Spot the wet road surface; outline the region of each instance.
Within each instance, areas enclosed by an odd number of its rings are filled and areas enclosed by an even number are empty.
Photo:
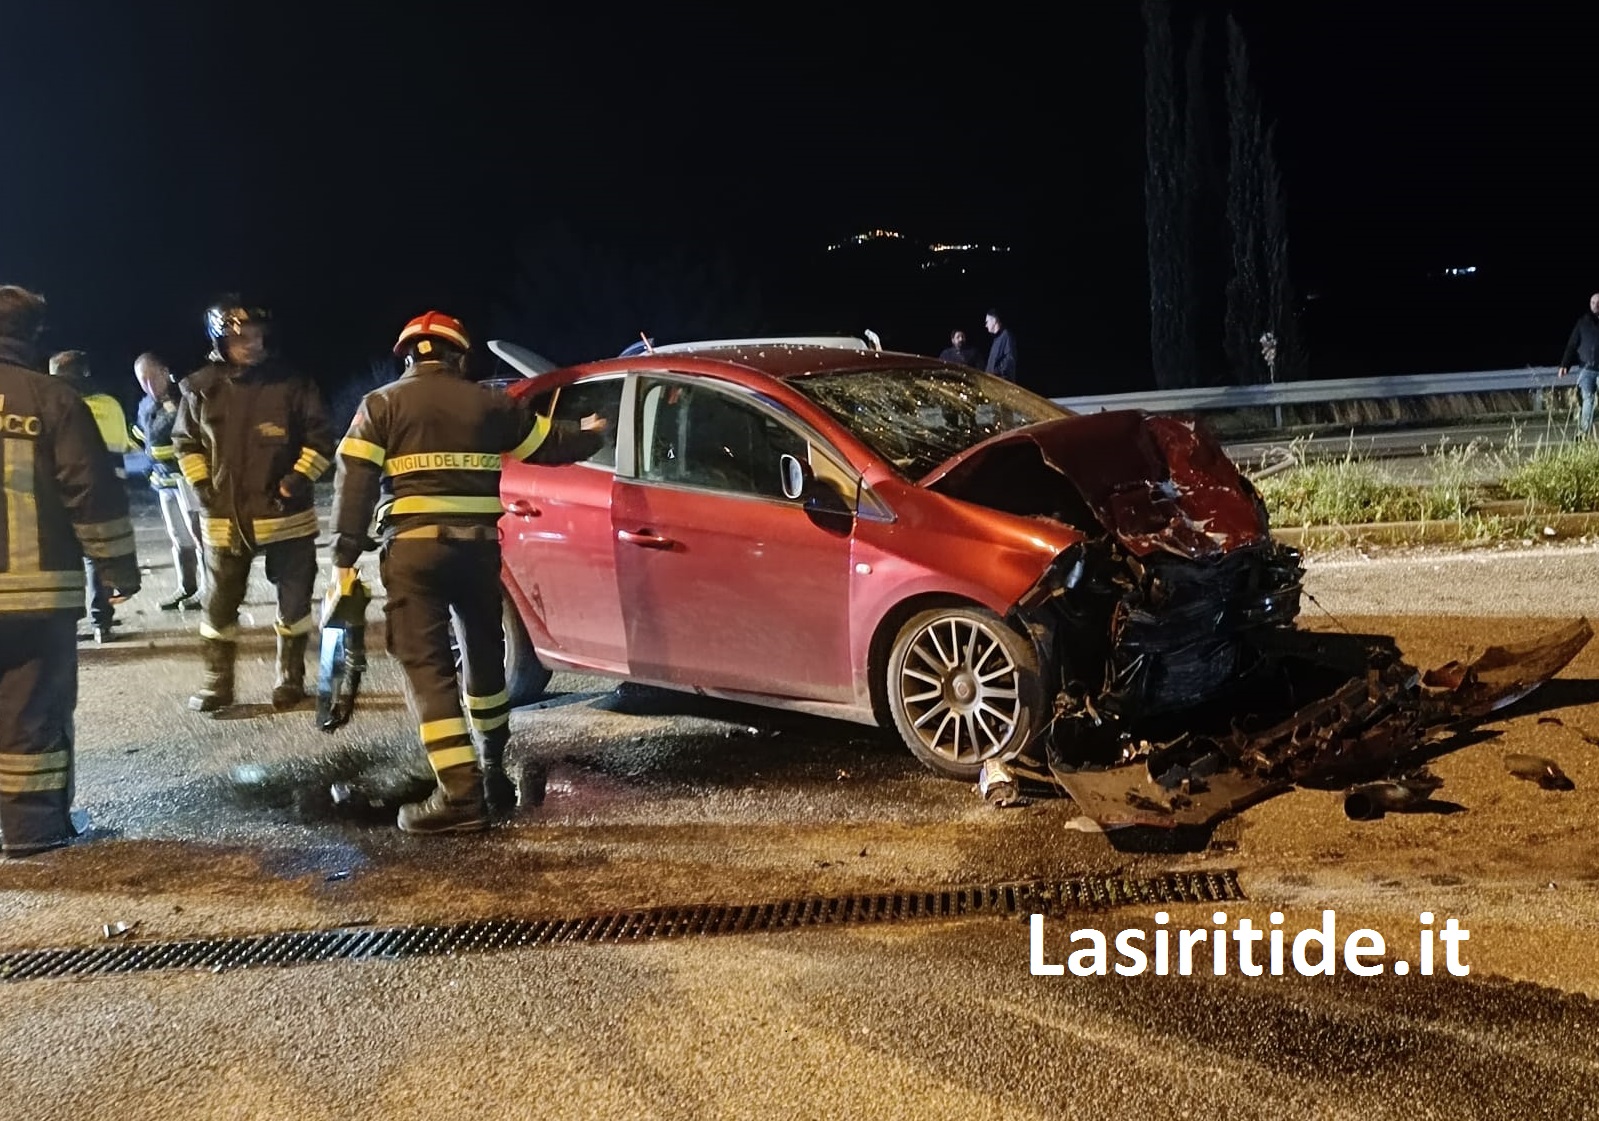
[[[890,739],[871,729],[558,674],[548,702],[514,715],[513,762],[547,768],[547,798],[486,838],[407,838],[385,822],[340,819],[324,793],[330,780],[421,765],[392,661],[376,656],[355,722],[332,737],[314,730],[309,709],[278,715],[265,707],[272,656],[270,594],[258,575],[247,609],[238,720],[194,716],[181,706],[198,670],[193,613],[165,617],[154,608],[173,578],[158,531],[141,521],[140,552],[154,567],[119,643],[83,651],[77,800],[95,819],[95,843],[0,867],[0,949],[98,943],[104,923],[129,922],[137,939],[520,916],[1126,871],[1236,867],[1251,901],[1228,908],[1262,926],[1276,907],[1298,928],[1336,907],[1341,930],[1367,925],[1390,937],[1388,960],[1414,954],[1419,909],[1455,916],[1472,931],[1469,978],[1036,977],[1029,974],[1026,924],[986,920],[610,946],[560,946],[459,958],[331,964],[208,975],[163,973],[4,985],[0,1048],[13,1075],[0,1087],[0,1117],[434,1116],[464,1108],[489,1117],[748,1117],[785,1107],[801,1116],[1095,1116],[1132,1109],[1158,1116],[1583,1116],[1599,1098],[1599,845],[1591,834],[1599,799],[1599,651],[1591,647],[1550,687],[1432,766],[1461,812],[1347,822],[1337,794],[1298,790],[1223,825],[1203,852],[1129,853],[1066,826],[1075,814],[1063,800],[995,811],[966,786],[933,777]],[[1312,564],[1307,622],[1397,634],[1413,663],[1434,664],[1584,613],[1599,620],[1599,552],[1582,545],[1471,553],[1337,554]],[[1514,750],[1555,757],[1577,788],[1555,793],[1506,776],[1501,756]],[[1071,928],[1152,925],[1146,909],[1050,919],[1060,961]],[[1206,926],[1213,908],[1177,907],[1173,923]]]

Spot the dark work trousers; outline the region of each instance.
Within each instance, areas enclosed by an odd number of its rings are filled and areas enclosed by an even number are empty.
[[[72,836],[69,814],[73,792],[73,714],[77,698],[77,622],[71,612],[57,612],[46,615],[0,616],[0,843],[7,853],[21,854],[55,846]]]
[[[311,608],[317,565],[315,536],[307,536],[261,545],[242,544],[231,549],[206,546],[205,557],[208,591],[201,631],[203,637],[213,641],[236,642],[238,637],[237,615],[246,595],[252,563],[257,554],[264,556],[266,575],[277,591],[277,617],[274,628],[280,636],[309,635],[316,625]]]
[[[476,731],[486,746],[503,748],[508,732],[510,706],[506,690],[500,580],[501,555],[497,535],[494,539],[397,538],[380,553],[389,652],[403,665],[411,709],[434,772],[476,762],[470,733]],[[466,710],[463,715],[463,691],[451,645],[452,624],[460,646]]]

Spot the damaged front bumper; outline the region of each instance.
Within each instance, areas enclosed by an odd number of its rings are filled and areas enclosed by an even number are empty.
[[[1107,765],[1084,760],[1083,744],[1049,736],[1039,746],[1045,758],[1019,757],[1013,765],[1021,774],[1056,785],[1100,828],[1206,826],[1296,785],[1333,789],[1394,778],[1421,763],[1430,745],[1526,697],[1572,661],[1594,635],[1585,617],[1529,642],[1491,647],[1469,663],[1453,662],[1422,673],[1403,661],[1392,639],[1380,636],[1315,634],[1296,630],[1260,631],[1247,642],[1260,659],[1248,685],[1236,692],[1230,704],[1192,711],[1183,730],[1162,738],[1139,737],[1135,720],[1108,731],[1120,745],[1120,757]]]

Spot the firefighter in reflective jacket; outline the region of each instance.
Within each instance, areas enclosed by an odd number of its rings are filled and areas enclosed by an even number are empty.
[[[598,447],[602,418],[553,424],[508,396],[465,379],[465,363],[471,342],[457,319],[432,311],[407,323],[394,349],[406,363],[403,377],[365,396],[337,453],[332,590],[346,584],[368,538],[375,510],[389,649],[403,665],[410,704],[437,784],[428,800],[400,807],[397,825],[410,833],[475,832],[514,807],[517,792],[503,770],[509,727],[502,624],[499,479],[502,456],[556,463],[585,459]],[[459,642],[464,682],[460,682],[451,643],[452,616]]]
[[[0,287],[0,547],[0,846],[8,856],[21,856],[67,844],[75,834],[70,812],[73,788],[73,718],[77,689],[76,621],[84,611],[86,557],[89,577],[106,590],[109,603],[120,602],[138,590],[140,581],[124,485],[117,480],[91,410],[71,387],[36,370],[34,347],[43,323],[44,299],[19,287]]]
[[[171,437],[180,471],[198,497],[208,590],[203,621],[204,684],[188,701],[194,711],[213,712],[233,704],[239,609],[245,596],[254,556],[264,555],[266,576],[277,589],[277,675],[271,698],[275,708],[288,710],[304,699],[305,654],[315,622],[312,611],[318,525],[312,484],[329,468],[334,440],[321,395],[312,381],[268,353],[269,312],[231,298],[207,310],[207,331],[214,345],[210,363],[186,379]]]

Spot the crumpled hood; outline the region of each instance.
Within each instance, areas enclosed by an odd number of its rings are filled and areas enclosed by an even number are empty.
[[[1070,488],[1095,519],[1138,557],[1163,550],[1193,559],[1214,556],[1263,541],[1269,536],[1265,514],[1252,490],[1218,444],[1183,421],[1130,409],[1071,416],[1003,433],[964,451],[919,481],[927,489],[978,504],[1037,514],[1050,513],[1050,503],[1069,496],[1050,492],[1056,483]]]

